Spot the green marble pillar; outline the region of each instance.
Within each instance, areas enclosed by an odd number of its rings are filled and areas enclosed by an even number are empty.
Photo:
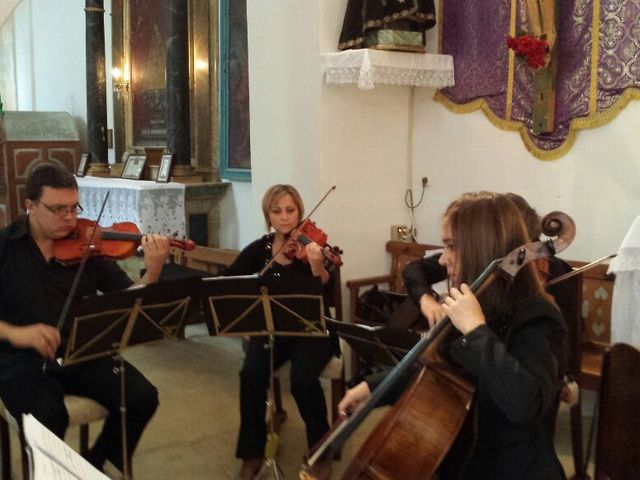
[[[166,72],[167,115],[167,145],[169,150],[175,154],[175,165],[191,165],[190,134],[190,103],[189,80],[189,27],[188,0],[165,0],[167,29]]]
[[[87,127],[88,149],[91,154],[91,163],[108,164],[107,143],[106,79],[105,60],[104,17],[104,9],[103,0],[86,0],[85,6],[86,20],[86,83],[87,105]]]

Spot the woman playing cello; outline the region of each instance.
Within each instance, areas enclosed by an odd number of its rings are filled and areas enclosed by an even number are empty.
[[[524,267],[512,282],[498,278],[476,298],[467,285],[493,260],[530,241],[523,219],[516,205],[505,195],[483,192],[464,195],[450,205],[444,216],[443,229],[444,252],[438,262],[446,267],[451,287],[442,308],[461,335],[446,346],[448,355],[453,361],[464,367],[478,388],[471,414],[475,415],[474,428],[475,442],[463,468],[462,479],[540,479],[549,480],[566,478],[554,450],[554,422],[564,366],[567,337],[566,328],[558,309],[549,295],[545,293],[535,267],[530,264]],[[340,412],[349,412],[368,399],[378,379],[370,378],[347,392],[339,406]]]

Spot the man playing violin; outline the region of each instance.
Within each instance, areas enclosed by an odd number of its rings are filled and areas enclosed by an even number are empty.
[[[67,332],[56,327],[79,265],[63,265],[53,257],[54,241],[67,237],[75,228],[78,214],[83,210],[78,202],[78,186],[73,175],[57,165],[47,164],[35,169],[26,182],[26,215],[0,231],[0,398],[14,417],[20,420],[23,413],[30,413],[62,439],[69,421],[63,398],[67,394],[89,397],[103,405],[109,412],[102,431],[88,455],[88,460],[100,470],[107,459],[122,471],[123,465],[120,420],[120,381],[113,358],[101,358],[63,368],[56,361]],[[126,424],[128,456],[132,455],[146,425],[158,406],[157,390],[134,366],[126,364]],[[75,297],[126,289],[134,284],[115,262],[96,256],[88,258]],[[169,239],[156,235],[142,237],[146,273],[137,283],[156,283],[169,252]]]
[[[308,262],[300,261],[300,251],[295,255],[285,255],[297,235],[296,230],[305,212],[301,197],[295,188],[289,185],[274,185],[265,192],[262,202],[262,208],[267,227],[274,231],[253,242],[243,249],[236,261],[223,273],[227,276],[253,274],[262,271],[267,264],[272,265],[264,274],[275,277],[318,276],[324,285],[325,299],[332,290],[332,277],[325,267],[325,259],[319,245],[312,241],[303,246],[297,245],[295,249],[304,249]],[[290,336],[276,338],[274,348],[274,368],[278,369],[286,360],[291,360],[291,391],[306,426],[307,442],[309,447],[315,444],[328,430],[327,411],[323,392],[318,377],[331,357],[339,351],[336,338],[305,338]],[[269,352],[265,347],[268,341],[267,337],[251,337],[247,345],[245,358],[240,375],[240,400],[241,424],[235,456],[243,460],[239,478],[244,479],[254,479],[263,464],[267,431],[265,423],[265,405],[269,380]]]

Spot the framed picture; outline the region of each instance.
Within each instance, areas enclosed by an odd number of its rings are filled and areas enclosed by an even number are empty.
[[[173,160],[173,154],[169,153],[163,155],[161,159],[157,177],[155,182],[161,182],[165,183],[169,181],[172,162]]]
[[[86,173],[90,160],[91,154],[89,153],[85,153],[81,155],[80,160],[76,174],[77,177],[84,177]]]
[[[146,155],[130,155],[126,162],[122,175],[122,178],[133,179],[140,179],[146,160]]]

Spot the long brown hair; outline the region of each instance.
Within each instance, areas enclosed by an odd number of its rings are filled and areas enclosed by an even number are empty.
[[[449,223],[457,252],[459,281],[469,284],[478,277],[491,261],[504,256],[519,246],[531,241],[521,212],[518,207],[507,195],[484,191],[464,194],[450,205],[446,211],[444,221]],[[498,279],[478,298],[488,318],[505,313],[511,301],[533,295],[540,295],[553,304],[552,297],[545,293],[538,271],[532,263],[521,270],[512,284],[507,280]]]

